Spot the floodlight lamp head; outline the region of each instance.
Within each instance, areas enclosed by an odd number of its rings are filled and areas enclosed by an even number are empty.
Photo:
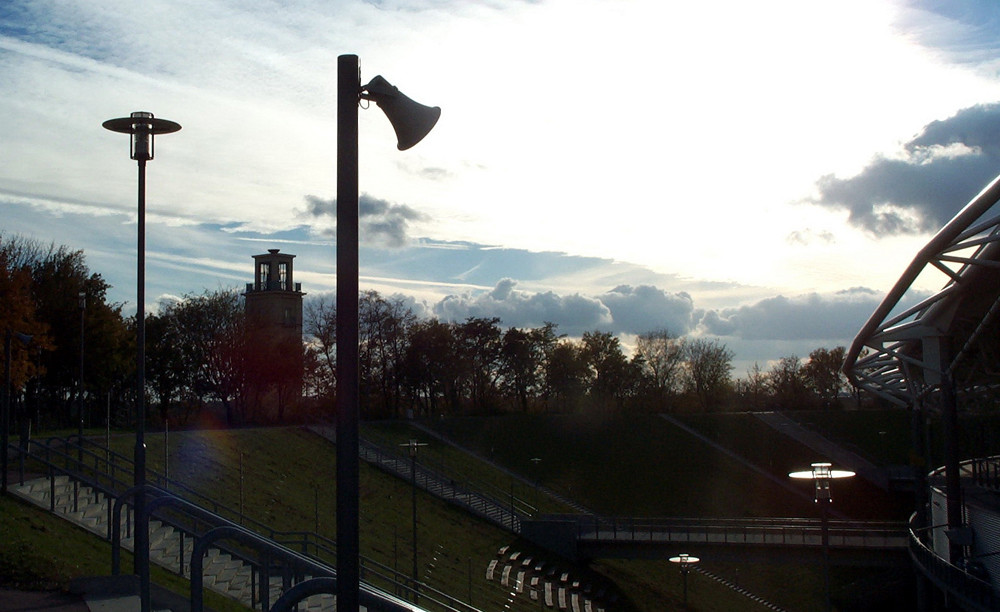
[[[374,101],[381,108],[388,118],[397,136],[397,148],[402,151],[411,148],[423,139],[435,126],[441,114],[441,107],[429,107],[416,102],[406,96],[380,75],[375,77],[366,85],[362,87],[361,98]]]

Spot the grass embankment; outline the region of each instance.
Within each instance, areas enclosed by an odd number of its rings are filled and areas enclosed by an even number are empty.
[[[321,438],[298,429],[261,429],[228,431],[170,432],[170,476],[238,510],[240,495],[240,462],[243,466],[243,506],[245,515],[282,530],[317,530],[331,539],[335,537],[335,447]],[[420,493],[418,500],[418,529],[420,577],[441,590],[466,596],[472,586],[472,604],[484,610],[537,610],[540,606],[523,595],[513,597],[495,581],[485,581],[485,568],[501,545],[530,550],[531,546],[448,505]],[[361,553],[408,575],[411,570],[411,490],[410,484],[362,464],[361,477]],[[647,612],[682,609],[682,584],[675,568],[666,563],[621,563],[595,567],[596,572],[611,578],[628,599],[615,609]],[[691,610],[756,611],[763,607],[694,573],[689,578]],[[510,487],[511,475],[437,442],[420,449],[421,456],[459,466],[459,472],[479,481],[494,481],[502,491]],[[425,435],[404,424],[373,425],[384,444],[400,443]],[[149,433],[147,440],[149,469],[162,470],[163,435]],[[130,439],[126,435],[117,441],[120,452],[129,450]],[[531,487],[518,483],[514,494],[531,493]],[[571,563],[552,557],[554,561],[571,570]],[[577,573],[587,573],[588,567],[576,568]],[[426,571],[433,564],[433,575]]]
[[[281,531],[310,531],[335,541],[336,532],[335,446],[322,438],[299,428],[192,431],[172,431],[169,435],[169,477],[237,512],[242,508],[243,516]],[[497,583],[484,581],[486,566],[500,547],[511,542],[509,535],[421,492],[418,496],[418,570],[422,582],[467,600],[471,590],[473,604],[487,610],[502,609],[508,595]],[[409,484],[362,464],[360,476],[360,540],[361,554],[408,577],[412,572],[412,490]],[[163,434],[150,434],[146,437],[148,467],[158,472],[163,472]],[[119,452],[128,452],[130,439],[125,435],[112,443]]]
[[[908,465],[924,453],[914,454],[913,449],[913,425],[910,410],[865,410],[848,413],[850,417],[844,418],[843,413],[830,411],[808,411],[788,413],[792,418],[821,432],[829,438],[855,448],[871,461],[879,465]],[[958,433],[961,458],[985,457],[1000,454],[1000,414],[994,413],[973,414],[961,413],[959,417]],[[928,423],[922,425],[922,432],[928,439],[925,446],[929,456],[926,463],[932,468],[943,465],[944,461],[942,424],[939,416],[930,415]]]
[[[443,434],[519,473],[529,474],[535,471],[541,484],[575,499],[599,514],[611,516],[747,517],[809,516],[814,510],[810,503],[790,494],[778,485],[659,417],[651,415],[638,415],[625,418],[587,418],[566,415],[546,416],[513,415],[497,419],[457,418],[427,423]],[[789,453],[794,442],[773,443],[773,452],[777,457]]]
[[[111,574],[111,544],[90,533],[35,507],[8,496],[0,496],[0,587],[22,590],[66,591],[71,580],[82,577],[106,576]],[[154,566],[151,571],[152,581],[184,597],[189,593],[188,581]],[[247,608],[207,590],[205,600],[206,606],[219,612],[245,612]],[[122,552],[122,570],[131,572],[132,556],[127,550]]]
[[[441,433],[527,479],[526,483],[402,423],[365,424],[365,430],[388,446],[414,439],[431,444],[420,448],[420,458],[451,466],[454,473],[538,504],[544,512],[566,512],[559,503],[547,501],[531,483],[556,490],[602,514],[625,516],[697,516],[708,517],[813,516],[815,506],[656,416],[638,416],[625,419],[513,415],[496,418],[454,418],[427,423]],[[170,432],[169,475],[237,510],[241,503],[246,516],[284,530],[316,530],[331,539],[335,537],[335,447],[317,436],[295,429]],[[467,595],[471,587],[473,604],[488,611],[506,608],[509,595],[484,577],[486,565],[501,545],[527,546],[449,506],[420,494],[418,535],[421,573],[433,563],[435,573],[421,577],[442,590]],[[411,573],[410,484],[363,465],[361,476],[361,553],[405,574]],[[686,419],[689,425],[780,477],[817,459],[812,453],[784,437],[757,426],[747,415],[716,415]],[[701,565],[790,610],[823,609],[821,567],[817,566],[760,566],[704,560]],[[677,568],[663,561],[607,561],[594,562],[590,569],[613,580],[630,600],[623,608],[648,612],[681,609],[682,585]],[[693,572],[689,577],[689,610],[759,610],[763,608]],[[149,469],[163,471],[163,435],[149,432],[147,439]],[[834,570],[834,593],[850,591],[862,577],[858,572]],[[536,610],[539,604],[520,596],[509,602],[514,610]],[[114,442],[120,452],[131,455],[131,438],[125,434]]]
[[[496,419],[456,418],[427,422],[436,430],[481,455],[491,457],[513,471],[536,475],[543,486],[564,492],[600,514],[638,516],[749,517],[816,517],[816,506],[657,416],[646,415],[607,419],[572,416],[534,416],[512,415]],[[804,468],[817,459],[814,452],[768,427],[749,414],[687,416],[685,423],[785,483],[788,472]],[[823,609],[824,603],[821,566],[718,563],[706,558],[701,565],[790,610]],[[834,490],[837,509],[856,519],[895,520],[904,518],[910,506],[858,479]],[[663,594],[658,585],[668,584],[676,569],[661,561],[599,561],[595,568],[630,585],[632,595],[642,601],[641,593]],[[868,588],[864,584],[877,574],[884,580],[898,580],[897,576],[867,569],[833,568],[832,593],[846,602]],[[852,430],[850,413],[839,413],[847,435]],[[860,420],[853,427],[863,430],[868,424]],[[809,487],[805,485],[804,496],[811,497]]]

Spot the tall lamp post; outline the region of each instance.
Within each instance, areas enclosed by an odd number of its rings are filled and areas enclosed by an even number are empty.
[[[337,607],[340,612],[358,612],[360,603],[359,498],[359,340],[358,183],[358,107],[362,99],[374,101],[386,114],[396,131],[399,151],[416,145],[435,125],[440,115],[440,108],[423,106],[411,100],[379,75],[363,86],[360,80],[359,60],[355,54],[338,56],[337,163],[336,297],[337,313],[336,340],[337,350],[336,451],[337,499]]]
[[[428,445],[425,443],[419,443],[416,439],[412,439],[406,444],[399,445],[408,447],[411,466],[412,505],[412,573],[414,600],[416,604],[418,600],[418,556],[417,533],[417,497],[416,474],[416,466],[417,452],[419,447]]]
[[[78,293],[78,303],[80,315],[79,360],[78,395],[78,457],[77,470],[81,468],[83,461],[83,454],[82,450],[83,442],[84,416],[84,370],[85,322],[86,294],[83,290]],[[79,483],[75,478],[73,482],[74,488],[74,503],[73,508],[74,512],[78,512],[78,507],[79,497],[78,493]]]
[[[80,316],[79,372],[78,416],[79,416],[78,426],[79,444],[79,460],[82,461],[82,441],[84,425],[84,379],[85,327],[86,293],[81,290],[78,295],[78,301]]]
[[[135,502],[136,526],[134,539],[135,545],[135,570],[140,579],[140,599],[142,612],[150,612],[150,588],[148,522],[145,512],[145,494],[142,488],[146,484],[145,449],[144,439],[145,423],[145,315],[144,311],[145,291],[145,174],[146,162],[154,158],[154,135],[176,132],[181,129],[180,125],[172,121],[155,118],[151,112],[132,112],[130,117],[107,120],[102,124],[104,128],[114,132],[130,134],[130,158],[138,162],[138,209],[137,274],[137,311],[136,316],[137,338],[136,373],[136,429],[134,453],[134,485],[137,491]]]
[[[824,561],[824,579],[827,610],[831,609],[829,574],[829,538],[828,519],[829,507],[832,502],[831,489],[831,480],[854,477],[855,472],[844,470],[832,470],[832,463],[824,462],[811,463],[811,469],[789,473],[789,478],[801,480],[812,480],[815,488],[814,502],[820,505],[821,511],[821,533]]]
[[[4,384],[2,408],[2,419],[0,419],[0,494],[6,494],[8,482],[8,452],[11,403],[11,386],[12,339],[16,339],[26,346],[32,341],[32,335],[14,332],[9,328],[5,330],[4,341]]]
[[[682,553],[677,556],[669,558],[669,561],[679,565],[683,580],[683,591],[684,605],[687,606],[688,596],[688,575],[690,572],[692,566],[700,561],[699,557],[692,556],[686,553]]]

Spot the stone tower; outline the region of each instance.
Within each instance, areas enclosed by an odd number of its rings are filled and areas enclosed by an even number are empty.
[[[303,321],[303,295],[300,283],[294,282],[293,261],[295,255],[280,253],[280,249],[269,249],[267,254],[254,255],[254,283],[246,283],[245,304],[251,349],[257,371],[252,376],[257,382],[269,388],[262,396],[267,399],[267,403],[277,405],[278,415],[283,415],[285,405],[301,398],[303,359],[302,337]]]

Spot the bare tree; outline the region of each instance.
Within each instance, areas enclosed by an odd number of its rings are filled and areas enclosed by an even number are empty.
[[[669,398],[680,389],[684,358],[683,342],[667,330],[663,329],[642,334],[637,337],[636,354],[640,357],[646,379],[651,388],[654,399],[660,408],[669,403]]]
[[[317,395],[333,398],[336,388],[336,306],[334,300],[322,295],[306,302],[304,310],[304,331],[308,337],[306,362],[307,370],[306,377]]]
[[[710,410],[719,406],[730,389],[730,375],[734,353],[718,340],[694,339],[684,342],[685,366],[685,389],[696,397],[704,410]]]
[[[804,374],[800,357],[793,355],[781,358],[771,369],[767,374],[773,400],[777,408],[784,409],[801,409],[807,407],[811,399]]]
[[[829,406],[835,405],[839,394],[848,387],[847,378],[841,371],[846,351],[845,347],[841,346],[830,350],[819,348],[811,352],[808,360],[803,367],[803,375],[809,388],[816,393],[825,404]]]

